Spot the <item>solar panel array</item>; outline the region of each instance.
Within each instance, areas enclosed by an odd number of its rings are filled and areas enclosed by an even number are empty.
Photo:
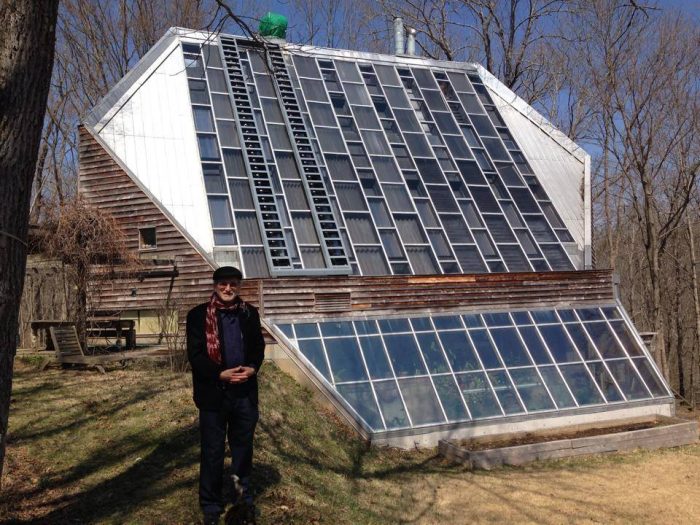
[[[504,122],[479,75],[458,70],[418,67],[281,52],[275,45],[266,52],[247,41],[222,36],[223,46],[183,44],[193,108],[216,246],[240,247],[247,277],[344,270],[359,275],[424,274],[564,270],[575,269],[565,247],[574,241]]]
[[[616,306],[569,309],[439,315],[405,318],[324,321],[317,323],[280,323],[275,326],[325,385],[340,398],[370,432],[376,432],[521,415],[563,411],[586,407],[621,405],[670,395],[631,326]]]

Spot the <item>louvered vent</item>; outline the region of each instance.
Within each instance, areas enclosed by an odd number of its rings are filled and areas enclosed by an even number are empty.
[[[314,296],[315,301],[314,308],[314,312],[347,312],[351,310],[351,293],[347,292],[340,292],[336,293],[315,293]]]

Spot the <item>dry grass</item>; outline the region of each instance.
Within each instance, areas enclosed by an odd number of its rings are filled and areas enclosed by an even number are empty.
[[[265,365],[261,380],[261,421],[256,438],[256,483],[262,523],[324,523],[343,524],[517,522],[553,523],[572,522],[631,522],[664,523],[693,522],[700,513],[700,445],[678,449],[542,463],[523,468],[474,473],[441,462],[434,450],[409,452],[369,449],[311,399],[311,395],[272,365]],[[11,435],[0,507],[0,523],[197,523],[199,516],[196,499],[198,445],[196,410],[191,402],[189,376],[158,371],[112,371],[104,377],[92,372],[51,370],[41,373],[25,365],[18,365],[10,421]]]

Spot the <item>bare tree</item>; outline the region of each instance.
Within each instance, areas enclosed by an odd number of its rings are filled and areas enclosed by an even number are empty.
[[[416,29],[418,35],[417,44],[425,55],[435,59],[476,61],[481,63],[507,86],[529,102],[534,102],[542,95],[543,87],[550,84],[549,63],[545,43],[557,35],[559,18],[571,3],[563,0],[380,0],[378,4],[385,15],[401,16],[407,25]]]
[[[63,263],[65,275],[70,289],[75,290],[70,296],[72,300],[68,306],[68,317],[75,320],[81,344],[86,347],[87,339],[86,334],[88,307],[94,310],[100,308],[90,293],[91,289],[105,285],[113,279],[115,271],[118,267],[120,272],[136,274],[140,267],[138,256],[125,249],[126,239],[113,217],[85,204],[78,196],[48,211],[44,226],[43,251],[49,258],[59,260]]]
[[[10,396],[12,383],[13,363],[17,343],[19,303],[22,293],[26,260],[28,218],[32,183],[34,175],[52,69],[55,39],[55,24],[58,6],[58,0],[6,0],[0,4],[0,24],[3,28],[0,34],[0,480],[2,475],[7,435]]]

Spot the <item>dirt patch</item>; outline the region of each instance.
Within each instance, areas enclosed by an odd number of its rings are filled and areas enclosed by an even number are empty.
[[[527,433],[509,436],[504,438],[499,438],[483,440],[466,439],[459,442],[458,445],[471,451],[481,451],[491,449],[533,444],[562,440],[598,436],[608,434],[614,434],[631,431],[649,429],[671,424],[673,422],[658,420],[612,426],[596,427],[577,430],[564,430],[560,432],[543,434],[539,433]]]

